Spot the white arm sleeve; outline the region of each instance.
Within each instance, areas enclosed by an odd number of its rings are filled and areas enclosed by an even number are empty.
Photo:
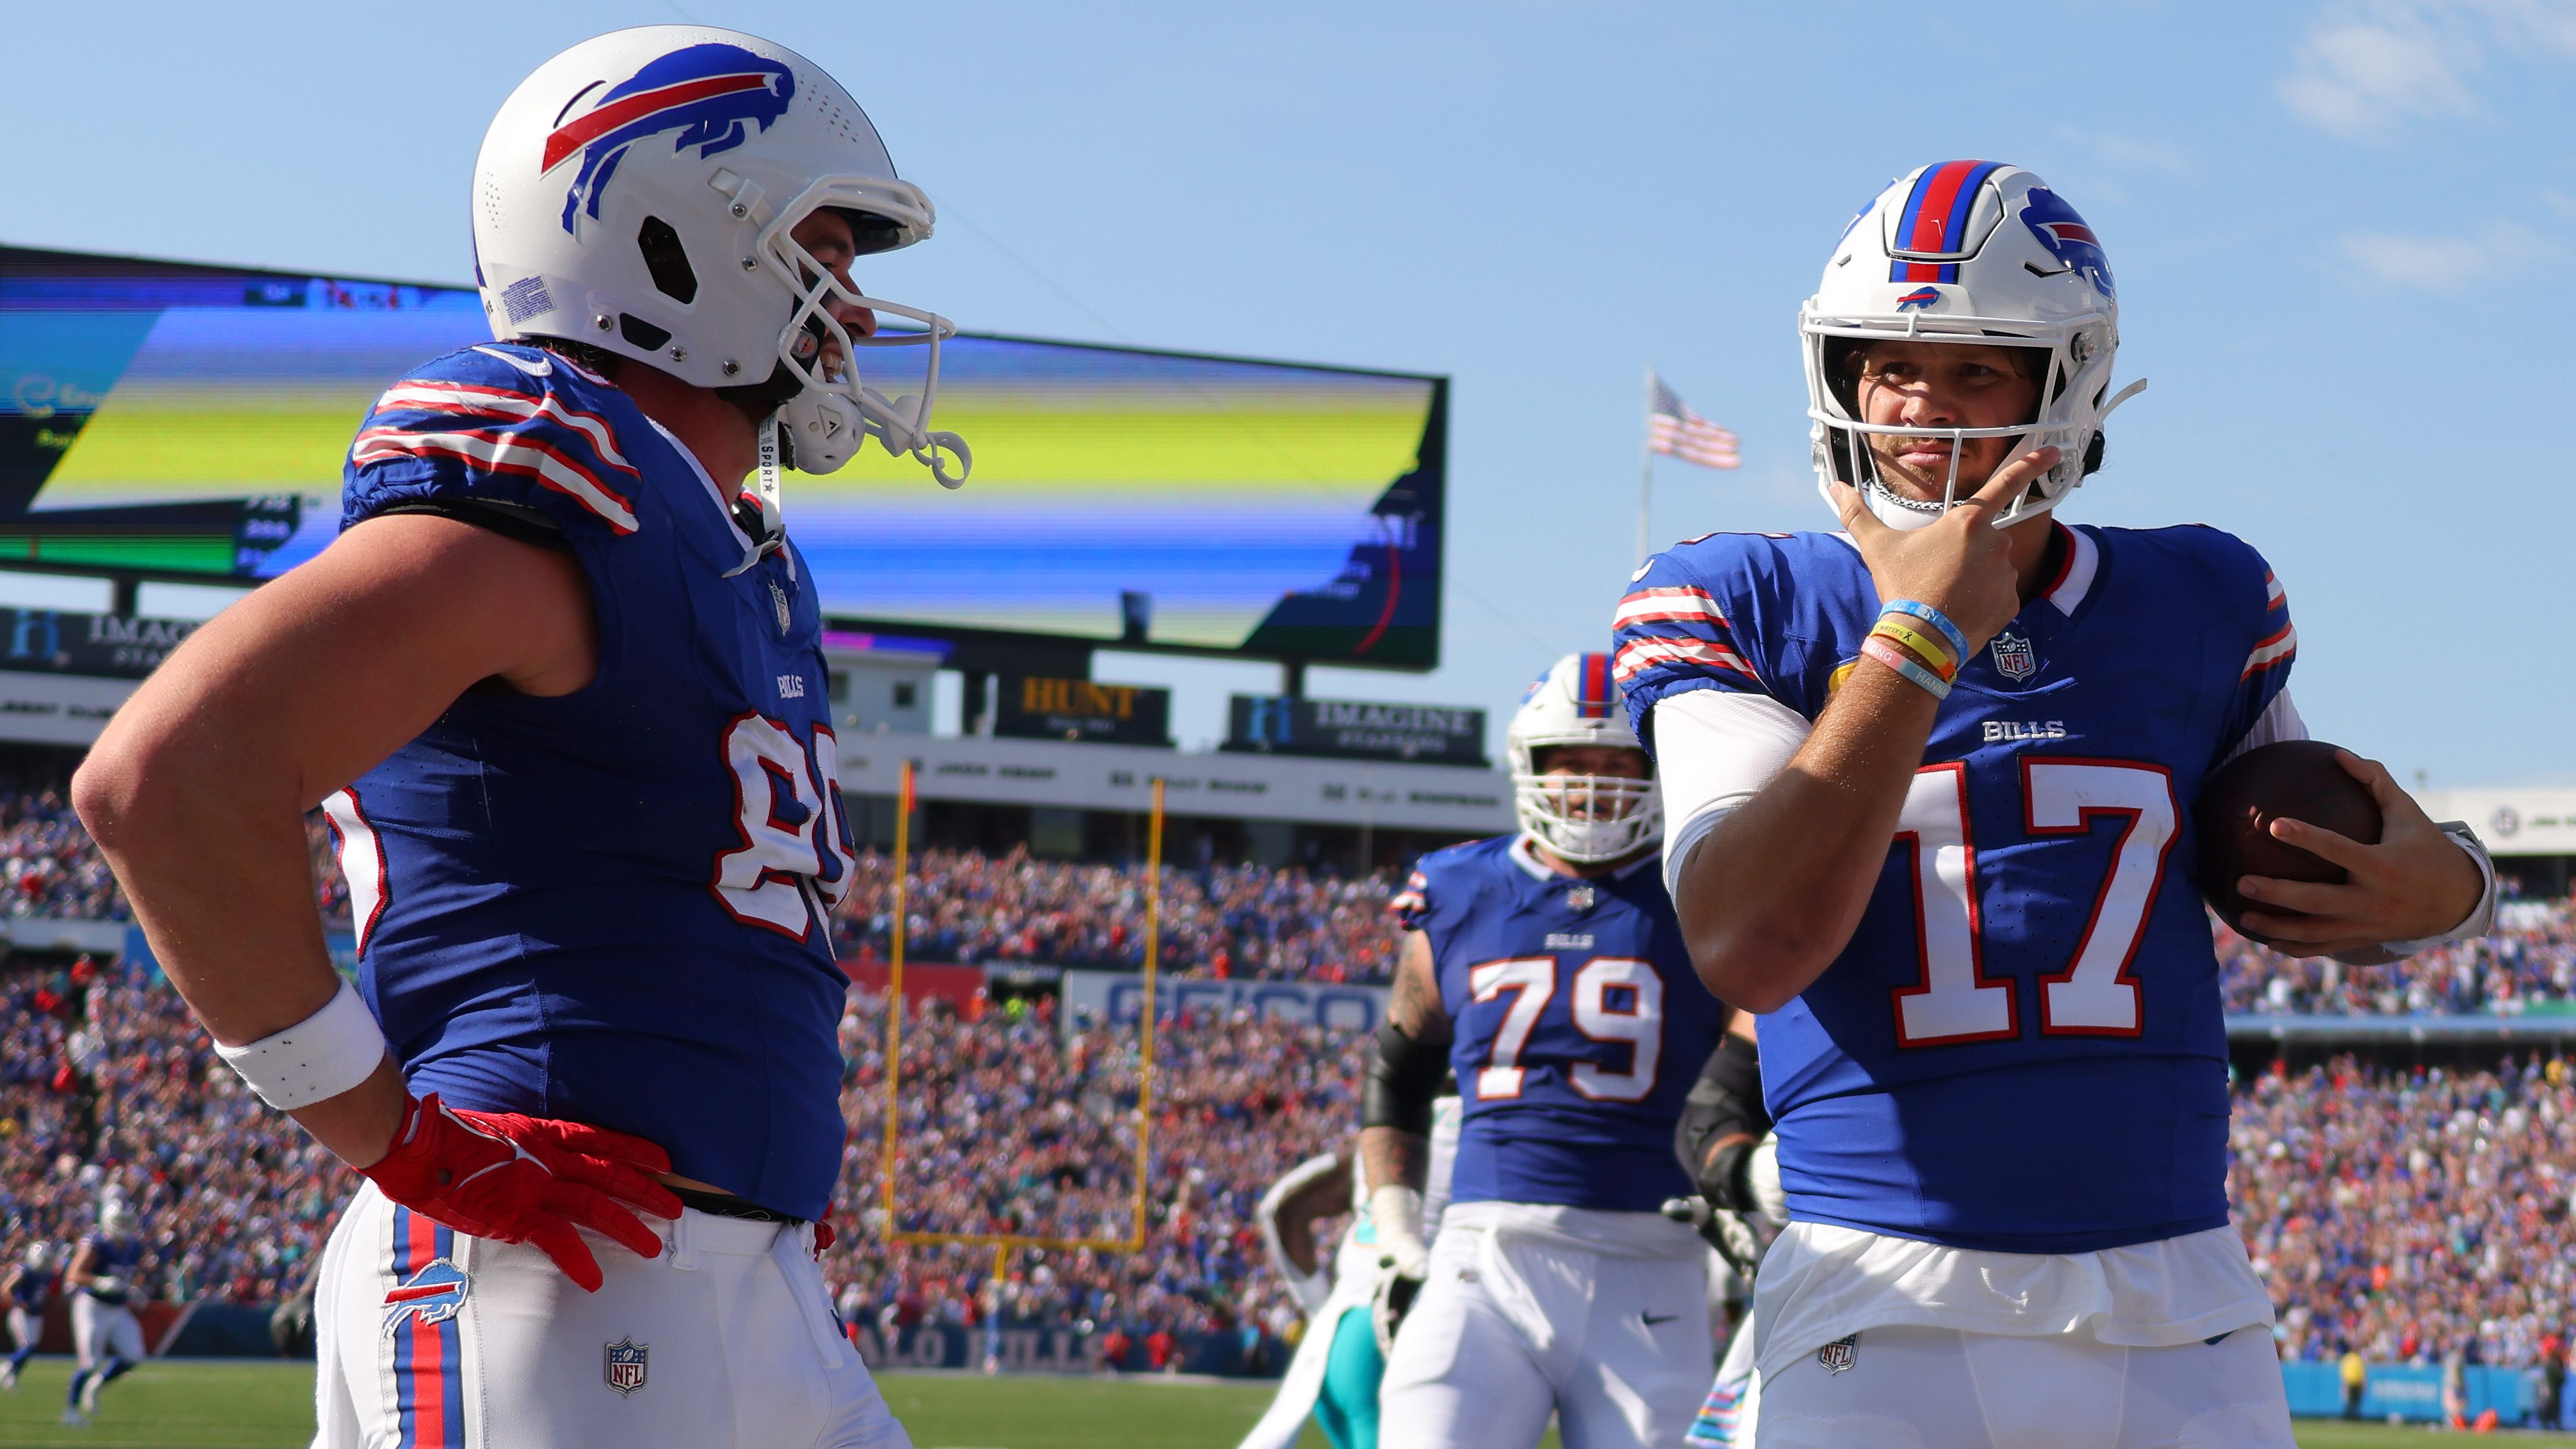
[[[1652,715],[1661,801],[1666,827],[1663,866],[1667,889],[1677,892],[1678,866],[1723,817],[1763,788],[1788,762],[1810,733],[1812,724],[1789,707],[1766,695],[1703,689],[1673,695],[1656,703]]]
[[[2498,892],[2496,873],[2489,853],[2465,822],[2441,822],[2443,832],[2472,857],[2482,874],[2485,883],[2480,900],[2466,919],[2445,935],[2417,940],[2384,943],[2381,949],[2394,961],[2441,944],[2490,934]],[[2285,687],[2222,761],[2222,765],[2255,748],[2286,740],[2302,740],[2311,738]]]

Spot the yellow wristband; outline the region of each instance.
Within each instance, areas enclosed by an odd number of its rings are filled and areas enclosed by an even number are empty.
[[[1886,636],[1910,648],[1946,680],[1956,676],[1958,660],[1943,643],[1893,618],[1882,617],[1872,630],[1872,634]]]

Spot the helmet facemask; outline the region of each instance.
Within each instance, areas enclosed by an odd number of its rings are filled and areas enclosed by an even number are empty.
[[[892,455],[915,457],[944,488],[960,487],[971,469],[971,454],[956,433],[923,428],[935,402],[943,342],[956,335],[955,325],[935,313],[866,296],[843,282],[792,235],[796,226],[819,209],[835,208],[850,214],[858,255],[893,249],[906,234],[929,227],[929,204],[907,183],[852,176],[822,178],[780,212],[759,234],[757,260],[792,291],[796,303],[776,337],[776,364],[803,387],[781,406],[779,421],[800,467],[816,474],[836,470],[871,435]],[[858,364],[859,348],[926,347],[921,392],[890,397],[866,383]],[[918,322],[918,328],[856,336],[833,314],[833,303]]]
[[[1516,818],[1524,831],[1561,858],[1577,864],[1599,864],[1630,856],[1660,840],[1662,832],[1660,797],[1654,780],[1615,776],[1542,772],[1535,768],[1514,770]],[[1540,746],[1527,752],[1542,758],[1547,747]]]

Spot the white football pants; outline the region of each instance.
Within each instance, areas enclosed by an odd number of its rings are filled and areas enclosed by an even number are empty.
[[[1526,1449],[1539,1443],[1555,1410],[1564,1449],[1669,1449],[1682,1441],[1708,1388],[1713,1349],[1705,1300],[1706,1256],[1694,1236],[1684,1258],[1649,1258],[1617,1255],[1445,1223],[1432,1249],[1429,1276],[1398,1332],[1383,1381],[1379,1443],[1409,1449]]]
[[[98,1367],[110,1356],[140,1364],[146,1356],[138,1319],[129,1306],[102,1303],[86,1292],[72,1294],[71,1319],[79,1369],[86,1371]]]
[[[41,1334],[41,1325],[38,1321],[38,1316],[21,1306],[11,1304],[6,1316],[13,1349],[33,1349]]]
[[[1839,1373],[1810,1353],[1761,1380],[1757,1449],[2226,1449],[2294,1449],[2280,1365],[2269,1334],[2259,1326],[2240,1329],[2212,1343],[2138,1349],[2103,1344],[2086,1333],[2022,1337],[1898,1325],[1859,1332]]]
[[[585,1230],[606,1281],[599,1293],[584,1293],[535,1247],[471,1238],[391,1203],[370,1183],[351,1202],[325,1251],[316,1290],[318,1449],[909,1449],[909,1442],[833,1313],[811,1252],[811,1229],[686,1212],[676,1221],[644,1216],[666,1247],[650,1261]]]

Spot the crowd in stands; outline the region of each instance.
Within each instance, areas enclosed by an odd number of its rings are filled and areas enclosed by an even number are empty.
[[[128,915],[124,900],[103,860],[59,788],[0,790],[0,914],[15,917],[122,919]]]
[[[1265,1270],[1252,1212],[1264,1190],[1297,1161],[1348,1144],[1357,1123],[1357,1078],[1366,1037],[1240,1016],[1172,1021],[1156,1035],[1142,1224],[1137,1216],[1140,1036],[1082,1021],[1062,1035],[1047,998],[1034,1008],[968,1020],[940,1005],[906,1012],[898,1087],[892,1235],[885,1231],[883,1156],[886,1085],[882,998],[856,992],[843,1029],[852,1135],[840,1196],[854,1226],[824,1258],[849,1316],[893,1331],[923,1321],[973,1326],[989,1317],[1062,1324],[1118,1324],[1175,1334],[1286,1326],[1298,1321],[1294,1304]],[[1057,1238],[1061,1246],[1016,1252],[997,1281],[989,1246],[895,1240],[906,1233]],[[1142,1229],[1143,1252],[1112,1249]]]
[[[2576,919],[2567,900],[2504,902],[2494,935],[2429,949],[2390,966],[2349,966],[2329,958],[2289,959],[2215,923],[2225,1004],[2228,1012],[2404,1016],[2485,1013],[2514,1014],[2576,1000]]]
[[[1264,1188],[1298,1160],[1349,1142],[1365,1036],[1237,1016],[1171,1021],[1156,1037],[1150,1114],[1136,1114],[1142,1063],[1135,1033],[1055,1020],[1050,999],[966,1014],[934,1002],[906,1011],[897,1092],[894,1216],[884,1210],[886,1047],[882,999],[859,992],[843,1022],[849,1142],[827,1271],[847,1315],[883,1328],[1006,1321],[1123,1328],[1139,1336],[1290,1327],[1298,1313],[1263,1264],[1251,1213]],[[2236,1091],[2231,1192],[2239,1226],[2282,1314],[2279,1336],[2286,1356],[2331,1359],[2349,1344],[2370,1359],[2528,1364],[2558,1348],[2576,1299],[2576,1073],[2556,1057],[2478,1071],[2373,1067],[2348,1058],[2309,1071],[2256,1075]],[[34,1239],[73,1242],[109,1194],[134,1204],[152,1245],[140,1282],[148,1295],[268,1303],[306,1287],[337,1208],[357,1181],[218,1067],[173,991],[123,967],[0,972],[0,1254]],[[1009,1253],[997,1277],[991,1245],[897,1240],[921,1232],[1067,1239]],[[1141,1252],[1121,1246],[1135,1230],[1139,1124],[1149,1119]]]
[[[1343,877],[1250,865],[1187,869],[1166,865],[1160,875],[1158,967],[1175,973],[1252,979],[1381,982],[1391,977],[1400,935],[1386,909],[1395,887],[1384,874]],[[1080,864],[1037,860],[1017,849],[999,857],[968,851],[925,850],[912,861],[907,880],[908,952],[912,959],[970,964],[1022,962],[1135,970],[1143,963],[1146,891],[1143,865]],[[857,887],[843,905],[843,952],[881,960],[891,946],[895,872],[890,857],[872,852],[861,859]]]
[[[0,974],[0,1210],[12,1259],[26,1240],[73,1243],[94,1224],[98,1204],[114,1196],[132,1205],[153,1249],[143,1282],[148,1296],[270,1303],[305,1285],[339,1204],[357,1185],[355,1176],[252,1096],[232,1073],[216,1064],[204,1035],[166,984],[148,984],[141,973],[84,962],[65,969]]]
[[[2279,1336],[2285,1358],[2333,1359],[2348,1345],[2373,1362],[2439,1363],[2455,1356],[2470,1363],[2525,1366],[2565,1352],[2576,1242],[2576,1075],[2562,1058],[2507,1063],[2493,1072],[2382,1068],[2346,1057],[2304,1072],[2264,1074],[2239,1086],[2234,1107],[2231,1198],[2237,1223],[2280,1311]]]

